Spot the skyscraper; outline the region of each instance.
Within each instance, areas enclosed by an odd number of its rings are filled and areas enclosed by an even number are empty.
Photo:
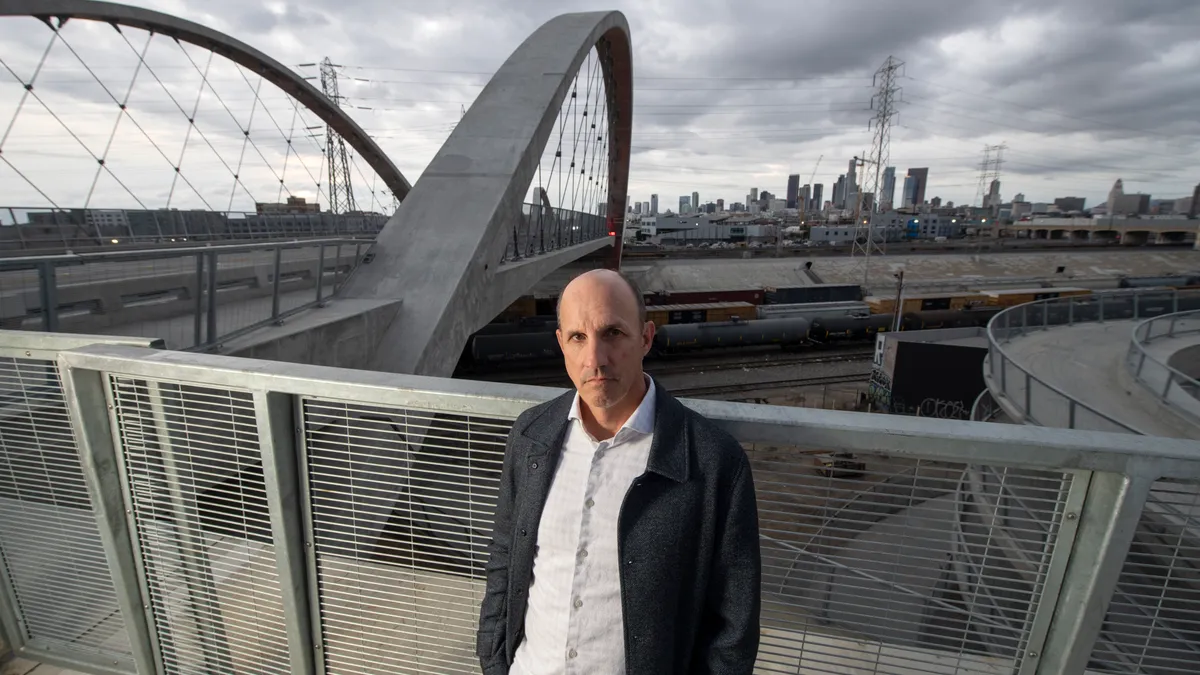
[[[891,166],[884,169],[882,180],[880,199],[879,198],[881,210],[885,210],[894,208],[895,185],[895,167]]]
[[[845,200],[846,178],[844,174],[839,176],[832,189],[831,201],[834,209],[841,209],[845,208]]]
[[[916,179],[910,174],[905,177],[902,188],[901,201],[901,208],[910,208],[915,206],[913,201],[915,190]]]
[[[650,215],[657,215],[659,207],[659,198],[658,194],[652,194],[650,204]]]
[[[810,208],[808,210],[809,213],[819,213],[823,211],[824,204],[823,199],[823,184],[814,184],[812,190],[812,195]]]
[[[725,203],[723,199],[719,198],[716,202],[717,208],[718,211],[722,212],[726,209],[724,209]]]
[[[1118,202],[1124,194],[1123,187],[1123,179],[1117,179],[1108,196],[1107,205],[1107,212],[1110,217],[1114,216],[1117,208]]]
[[[990,208],[994,211],[998,209],[1001,203],[1000,192],[1001,185],[999,179],[993,179],[990,184],[988,193],[984,200],[983,206],[986,208]]]
[[[699,193],[694,191],[691,196],[691,204],[692,208],[699,212],[700,206]]]
[[[924,203],[928,176],[928,168],[910,168],[907,175],[914,180],[912,195],[912,206],[919,206]]]
[[[751,188],[750,195],[750,202],[757,202],[759,198],[759,192],[758,188]]]
[[[795,208],[807,211],[811,200],[811,186],[806,183],[798,192],[794,201],[796,206],[791,206],[788,208]]]
[[[679,207],[678,214],[690,213],[690,197],[685,195],[679,197]]]
[[[787,208],[798,208],[799,190],[800,185],[799,184],[800,176],[797,174],[793,174],[788,176],[787,191]]]

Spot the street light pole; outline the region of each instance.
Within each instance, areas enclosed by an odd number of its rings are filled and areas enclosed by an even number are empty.
[[[902,313],[903,286],[904,282],[904,271],[902,268],[894,277],[898,279],[896,300],[895,304],[892,330],[895,332],[900,330]]]

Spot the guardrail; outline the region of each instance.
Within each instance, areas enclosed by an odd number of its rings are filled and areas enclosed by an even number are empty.
[[[477,673],[474,633],[505,438],[514,417],[558,390],[315,367],[113,345],[83,346],[77,336],[0,332],[0,382],[10,401],[0,409],[0,624],[19,655],[93,673],[395,673],[400,672]],[[759,672],[1019,674],[1134,672],[1158,675],[1189,670],[1198,651],[1195,565],[1200,547],[1200,442],[1089,432],[688,400],[746,446],[755,476],[763,551],[763,607]],[[61,575],[98,542],[104,556],[87,558],[89,574]],[[90,532],[86,548],[57,533]]]
[[[1085,323],[1135,319],[1179,312],[1184,309],[1200,309],[1200,292],[1146,289],[1137,291],[1107,292],[1042,300],[1013,307],[997,314],[988,324],[989,354],[985,362],[985,377],[996,399],[1014,419],[1045,426],[1139,434],[1143,432],[1081,401],[1035,375],[1012,359],[1003,346],[1014,337],[1054,327]]]
[[[390,216],[366,212],[338,214],[326,211],[277,213],[164,209],[103,209],[0,207],[0,251],[58,252],[103,249],[134,245],[166,245],[183,242],[201,243],[244,241],[287,237],[338,238],[375,235],[383,228]],[[306,205],[294,205],[298,210]]]
[[[1127,359],[1127,363],[1133,378],[1164,404],[1194,424],[1200,424],[1200,381],[1171,366],[1166,360],[1162,360],[1148,353],[1147,346],[1156,340],[1200,333],[1200,311],[1188,311],[1153,318],[1135,325]]]
[[[326,302],[373,243],[367,239],[321,239],[149,250],[115,251],[0,259],[0,328],[93,333],[113,332],[163,338],[171,349],[210,349],[242,333],[283,320],[295,313]]]
[[[536,204],[524,203],[519,217],[513,221],[511,232],[505,233],[506,243],[501,262],[513,262],[609,236],[608,226],[606,217],[594,214]]]

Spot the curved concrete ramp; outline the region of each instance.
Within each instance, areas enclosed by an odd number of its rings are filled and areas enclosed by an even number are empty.
[[[522,203],[576,73],[593,48],[599,51],[609,99],[609,168],[607,214],[625,213],[632,112],[632,62],[628,24],[619,11],[561,15],[540,27],[505,62],[452,133],[376,241],[370,260],[359,266],[338,296],[347,298],[402,301],[400,310],[362,365],[374,370],[443,376],[451,374],[468,336],[556,267],[605,246],[620,247],[620,218],[609,218],[614,235],[501,266],[507,234],[522,215]],[[611,263],[619,265],[619,248],[615,248]]]

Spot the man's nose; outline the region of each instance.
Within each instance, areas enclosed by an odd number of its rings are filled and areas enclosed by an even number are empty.
[[[607,349],[602,340],[594,338],[587,341],[585,348],[584,360],[585,358],[584,367],[591,369],[598,369],[608,366],[608,360]]]

